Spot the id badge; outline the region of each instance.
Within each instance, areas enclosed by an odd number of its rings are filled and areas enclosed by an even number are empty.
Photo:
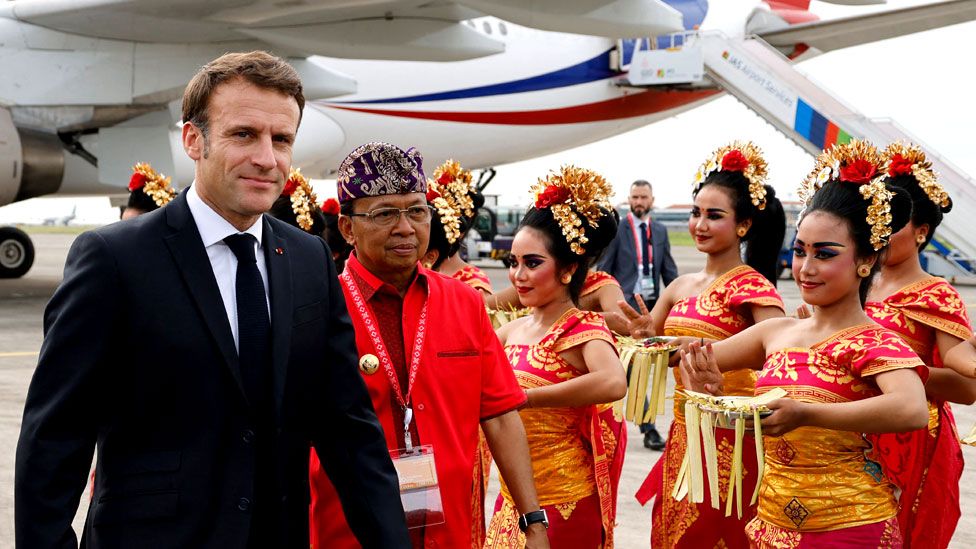
[[[642,275],[639,280],[641,292],[640,292],[645,301],[650,300],[655,300],[657,298],[653,275]]]
[[[398,477],[401,499],[407,521],[407,525],[410,529],[442,524],[445,520],[437,476],[433,449],[431,445],[424,445],[408,449],[401,449],[389,451]]]

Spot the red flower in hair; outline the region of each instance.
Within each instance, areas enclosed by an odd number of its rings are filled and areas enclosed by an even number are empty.
[[[536,197],[535,208],[546,208],[552,205],[565,202],[570,196],[570,192],[568,188],[550,185],[541,193]]]
[[[136,172],[131,175],[130,181],[128,185],[128,191],[134,191],[140,189],[144,187],[147,180],[146,176],[140,172]]]
[[[444,185],[451,183],[454,179],[454,175],[446,171],[441,174],[437,181],[439,184]]]
[[[741,151],[734,149],[724,155],[721,161],[722,171],[734,171],[739,172],[744,171],[749,164],[748,160]]]
[[[340,212],[340,205],[337,199],[333,198],[327,198],[323,203],[321,207],[322,212],[328,215],[338,215]]]
[[[891,158],[888,173],[889,176],[894,177],[902,175],[908,175],[912,174],[912,170],[913,162],[900,154],[896,154]]]
[[[281,196],[291,196],[297,188],[299,184],[298,180],[294,178],[289,178],[286,182],[284,186],[282,191]]]
[[[437,191],[434,188],[430,187],[426,194],[426,199],[428,203],[432,203],[436,199],[441,197],[442,195]]]
[[[877,173],[877,166],[873,163],[863,158],[859,158],[840,168],[840,180],[846,182],[861,184],[868,183]]]

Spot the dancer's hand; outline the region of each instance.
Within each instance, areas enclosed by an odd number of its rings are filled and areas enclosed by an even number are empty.
[[[723,376],[719,369],[710,342],[703,348],[700,342],[696,341],[679,351],[680,358],[679,369],[682,382],[687,389],[694,391],[708,393],[714,395],[721,395],[723,391]]]
[[[804,303],[797,307],[796,312],[796,318],[801,319],[806,319],[812,317],[813,307]]]
[[[777,436],[781,436],[797,428],[807,424],[808,412],[808,407],[806,403],[788,398],[782,398],[770,402],[767,406],[773,413],[761,421],[763,435]]]
[[[625,301],[618,301],[618,305],[628,322],[628,328],[631,337],[637,339],[641,339],[654,336],[652,317],[640,295],[634,294],[639,310],[636,310]]]

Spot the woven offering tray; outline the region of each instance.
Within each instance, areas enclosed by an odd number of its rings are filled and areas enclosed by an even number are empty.
[[[774,388],[757,397],[733,396],[715,396],[685,390],[685,420],[687,447],[671,496],[677,500],[687,499],[694,503],[704,503],[704,486],[708,484],[711,497],[710,505],[717,510],[720,506],[718,472],[718,452],[715,429],[722,427],[734,429],[735,435],[726,498],[725,517],[732,516],[734,506],[738,517],[742,519],[743,483],[743,452],[748,451],[744,442],[747,420],[751,419],[755,430],[753,439],[758,469],[757,474],[761,480],[764,469],[764,453],[760,418],[772,413],[765,404],[786,396],[786,391],[781,388]],[[757,501],[759,481],[749,499],[753,504]]]

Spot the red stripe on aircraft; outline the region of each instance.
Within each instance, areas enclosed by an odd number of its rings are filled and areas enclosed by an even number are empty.
[[[355,107],[347,105],[325,104],[329,107],[363,113],[419,119],[472,123],[508,125],[543,125],[593,122],[636,117],[681,107],[689,103],[712,96],[719,92],[713,90],[677,91],[651,90],[627,95],[604,101],[575,106],[541,110],[493,112],[489,111],[469,112],[447,111],[416,111]]]
[[[828,121],[824,141],[824,149],[828,148],[837,142],[839,130],[838,126],[832,122]]]

